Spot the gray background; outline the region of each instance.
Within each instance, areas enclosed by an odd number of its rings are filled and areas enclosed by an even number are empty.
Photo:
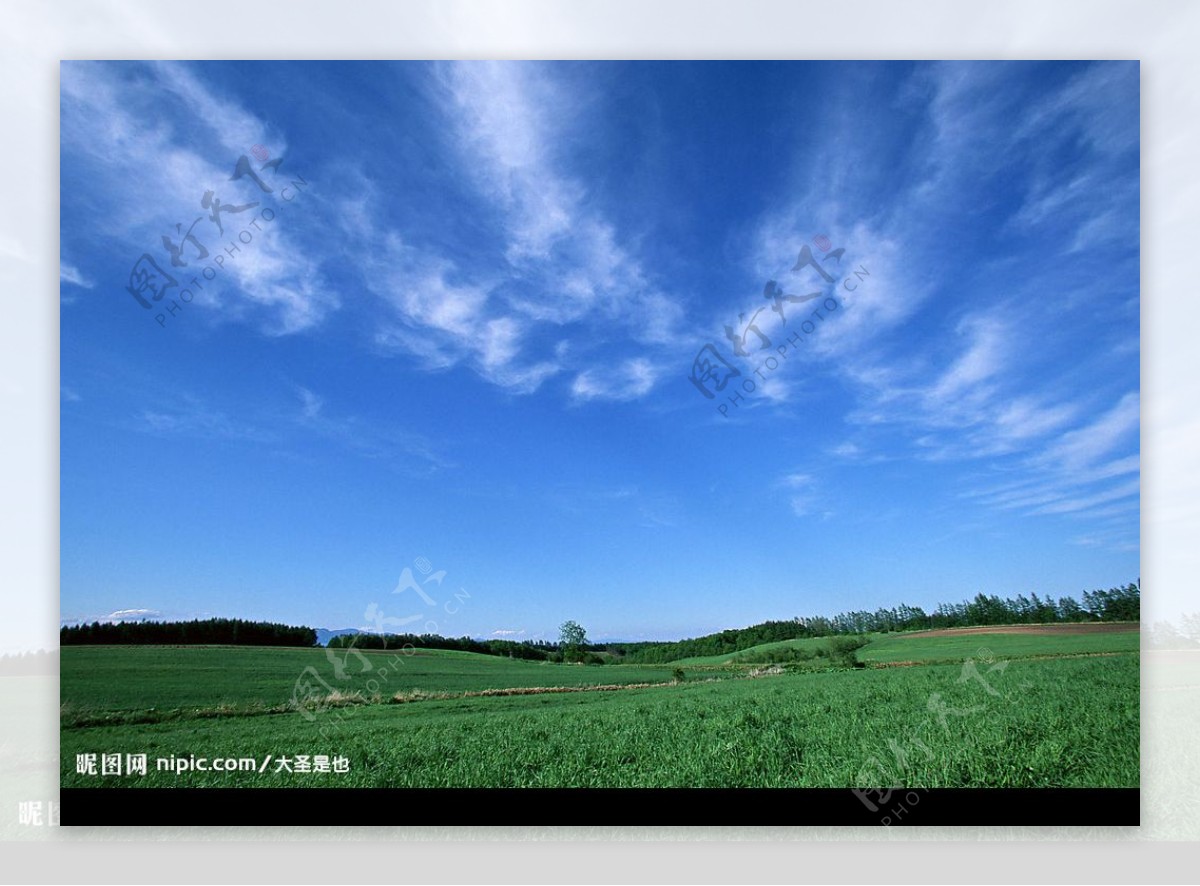
[[[1192,581],[1200,552],[1200,412],[1193,390],[1200,373],[1193,261],[1197,251],[1198,82],[1196,60],[1200,4],[1184,2],[845,2],[675,0],[318,2],[23,2],[0,0],[0,155],[9,171],[0,223],[0,401],[3,456],[0,460],[0,543],[5,609],[0,625],[0,653],[56,645],[58,620],[58,61],[64,58],[1132,58],[1142,60],[1143,553],[1144,623],[1199,608]],[[0,749],[0,838],[22,842],[4,846],[0,877],[13,882],[383,882],[897,882],[1197,882],[1195,846],[1163,843],[1200,838],[1200,758],[1195,713],[1172,703],[1167,669],[1150,653],[1143,658],[1143,828],[1133,829],[859,829],[741,828],[727,824],[737,811],[715,808],[713,829],[553,828],[70,829],[17,826],[18,800],[49,800],[57,796],[57,680],[22,678],[0,701],[11,727]],[[1036,328],[1038,307],[1030,304],[1028,322]]]

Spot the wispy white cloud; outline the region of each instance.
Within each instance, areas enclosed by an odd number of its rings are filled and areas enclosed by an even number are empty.
[[[1020,331],[1000,320],[994,312],[968,314],[957,326],[958,349],[942,354],[924,354],[905,363],[894,361],[889,365],[864,365],[847,374],[857,385],[862,402],[847,416],[858,425],[898,424],[911,429],[924,457],[938,459],[991,456],[1017,452],[1067,425],[1080,411],[1075,403],[1050,401],[1050,393],[1024,393],[1016,379],[1025,380],[1017,371],[1021,357]]]
[[[1122,242],[1138,242],[1137,208],[1140,185],[1137,165],[1127,161],[1137,149],[1139,137],[1139,81],[1136,63],[1106,63],[1086,65],[1059,88],[1026,109],[1020,125],[1009,135],[1017,145],[1037,145],[1035,166],[1023,205],[1014,213],[1006,229],[1013,231],[1034,230],[1054,236],[1062,251],[1070,255]],[[1055,156],[1062,149],[1085,153],[1084,159],[1070,168],[1039,159]]]
[[[1092,520],[1135,515],[1140,490],[1140,456],[1136,453],[1138,420],[1136,393],[1121,398],[1116,405],[1093,420],[1047,440],[1042,447],[1027,454],[1019,464],[1015,477],[1007,482],[970,490],[966,494],[989,506],[1007,510],[1019,510],[1036,515],[1072,515]],[[1118,534],[1126,538],[1131,530],[1125,519]]]
[[[977,182],[1020,168],[1014,180],[1033,182],[1001,232],[1008,237],[1024,236],[1039,225],[1057,225],[1046,255],[1084,252],[1125,238],[1136,243],[1136,175],[1127,175],[1128,150],[1137,147],[1136,80],[1128,66],[1085,67],[1030,111],[1004,65],[946,63],[920,67],[905,97],[928,123],[911,169],[883,210],[874,203],[875,193],[859,184],[876,161],[851,134],[825,141],[837,146],[805,157],[805,169],[816,170],[793,199],[772,206],[754,232],[754,275],[798,284],[787,261],[822,228],[834,244],[848,247],[843,262],[872,272],[855,293],[837,291],[847,308],[819,327],[805,355],[787,365],[807,361],[847,382],[853,398],[844,415],[855,433],[830,453],[846,463],[873,462],[866,452],[902,448],[922,459],[958,463],[969,473],[984,459],[1006,467],[1006,480],[969,489],[966,494],[982,506],[1092,520],[1127,519],[1127,512],[1109,514],[1136,495],[1137,394],[1124,396],[1097,419],[1103,393],[1079,389],[1071,377],[1048,371],[1031,344],[1022,291],[1002,283],[1009,270],[963,269],[951,292],[945,288],[953,253],[946,227],[965,214],[964,195],[978,192]],[[1043,163],[1044,152],[1082,140],[1090,154],[1064,173],[1062,164]],[[797,512],[812,512],[811,481],[792,488]],[[849,270],[833,262],[826,268],[836,280]],[[773,341],[789,329],[777,323],[767,331]],[[751,306],[738,304],[725,321]],[[1112,532],[1113,538],[1129,536],[1127,527]],[[1132,338],[1122,353],[1137,353]],[[1085,304],[1063,297],[1065,306]],[[1134,229],[1121,227],[1132,216]]]
[[[196,124],[207,128],[210,136],[235,157],[256,144],[269,145],[275,156],[285,156],[288,147],[284,133],[232,101],[217,94],[194,75],[189,67],[176,63],[159,61],[150,63],[158,84],[177,96]]]
[[[1109,454],[1119,445],[1136,440],[1137,431],[1140,426],[1140,396],[1135,392],[1130,392],[1121,397],[1117,404],[1094,421],[1084,426],[1063,434],[1056,443],[1049,448],[1041,458],[1043,462],[1059,463],[1067,471],[1083,470],[1093,466],[1098,459]]]
[[[1082,547],[1097,548],[1125,552],[1135,552],[1140,550],[1140,544],[1137,538],[1124,532],[1109,531],[1105,532],[1096,532],[1072,538],[1069,543]]]
[[[1050,136],[1057,140],[1080,138],[1096,155],[1107,156],[1126,154],[1138,148],[1140,136],[1139,116],[1140,100],[1140,84],[1138,62],[1101,62],[1087,65],[1071,77],[1065,84],[1042,99],[1023,115],[1023,121],[1014,133],[1016,140]]]
[[[205,439],[218,439],[260,442],[270,442],[278,438],[274,431],[237,420],[220,410],[209,408],[196,398],[184,397],[184,405],[180,406],[144,409],[134,419],[134,429],[159,436],[180,436]]]
[[[1031,397],[1011,397],[995,416],[994,421],[995,434],[1000,440],[1016,444],[1040,437],[1059,429],[1076,417],[1079,411],[1077,404],[1067,403],[1044,405]]]
[[[862,368],[852,374],[864,402],[848,415],[865,434],[882,427],[904,430],[915,447],[914,454],[925,459],[969,465],[983,458],[1007,460],[1008,476],[1003,482],[968,488],[964,494],[984,507],[1022,511],[1031,515],[1074,515],[1096,519],[1096,507],[1138,495],[1138,482],[1127,478],[1138,473],[1140,463],[1136,453],[1139,410],[1137,393],[1129,393],[1097,415],[1094,399],[1054,400],[1054,379],[1043,380],[1044,391],[1027,392],[1031,380],[1022,370],[1021,331],[987,313],[968,315],[957,327],[963,339],[958,351],[890,365]],[[857,444],[837,450],[848,461],[858,456]],[[1128,537],[1128,529],[1116,534]]]
[[[300,397],[301,401],[302,414],[304,418],[309,420],[316,419],[319,415],[322,407],[324,403],[323,399],[310,390],[302,386],[298,386],[297,391]]]
[[[314,438],[331,441],[344,451],[359,457],[381,461],[400,471],[422,475],[453,467],[454,463],[440,453],[435,445],[423,435],[404,428],[366,420],[354,415],[331,413],[323,396],[304,386],[296,385],[294,389],[299,404],[288,408],[255,409],[253,417],[246,417],[210,406],[193,395],[173,396],[170,403],[141,410],[131,421],[132,430],[157,436],[226,441],[277,447],[292,447]]]
[[[60,265],[60,280],[65,283],[87,289],[93,288],[94,282],[84,276],[75,266],[62,262]]]
[[[375,343],[388,351],[402,351],[419,358],[427,370],[447,369],[464,362],[489,381],[516,393],[531,393],[561,369],[554,358],[522,362],[522,342],[528,332],[529,320],[505,313],[491,293],[495,285],[493,280],[471,281],[449,260],[405,244],[395,232],[388,232],[361,258],[369,288],[392,307],[395,319],[380,326],[375,335]]]
[[[547,504],[567,514],[594,516],[599,510],[621,515],[621,519],[648,529],[677,526],[683,515],[683,509],[675,493],[640,488],[637,484],[599,485],[584,481],[557,484],[543,494]]]
[[[443,244],[434,246],[381,222],[386,216],[378,200],[379,188],[366,174],[358,174],[359,193],[343,198],[337,212],[342,228],[360,240],[359,260],[367,287],[389,305],[393,313],[376,327],[375,343],[384,350],[405,352],[433,372],[465,364],[486,380],[515,393],[530,394],[564,370],[575,373],[570,388],[574,400],[635,399],[651,391],[656,377],[654,354],[673,340],[683,312],[674,300],[651,284],[639,261],[621,244],[617,226],[590,203],[588,187],[572,171],[561,147],[577,136],[577,95],[548,68],[535,64],[472,62],[437,65],[433,93],[448,123],[446,150],[499,227],[500,260],[482,262],[477,254],[461,255]],[[607,337],[585,334],[597,328],[642,345],[647,351],[613,369],[597,344]],[[572,339],[582,334],[587,347],[572,347]],[[556,339],[551,353],[544,345],[548,332]]]
[[[302,430],[330,441],[346,451],[360,457],[387,462],[396,469],[415,474],[428,474],[454,467],[454,463],[442,455],[431,441],[421,434],[402,427],[390,426],[349,414],[341,414],[326,407],[326,399],[310,389],[298,385],[297,390],[300,400],[300,413],[289,417]]]
[[[543,260],[550,256],[554,244],[571,234],[582,187],[554,173],[554,140],[547,135],[570,107],[562,93],[549,77],[541,75],[530,65],[495,61],[451,63],[442,68],[457,138],[471,161],[468,168],[480,188],[500,202],[509,213],[509,256],[515,263],[528,258]]]
[[[115,623],[129,621],[143,621],[161,618],[163,614],[160,610],[147,608],[129,608],[116,610],[100,618],[100,622]]]
[[[795,516],[802,517],[812,514],[816,510],[818,499],[815,479],[810,473],[795,472],[782,476],[777,482],[777,486],[785,490],[790,508]]]
[[[1063,499],[1041,506],[1032,512],[1038,514],[1057,514],[1083,510],[1101,504],[1138,495],[1140,490],[1140,481],[1134,480],[1104,490],[1080,497]]]
[[[573,172],[560,147],[577,137],[579,98],[568,85],[540,65],[499,62],[459,62],[439,68],[446,110],[463,168],[479,190],[499,210],[505,242],[508,281],[520,284],[504,288],[501,298],[509,311],[528,320],[559,325],[581,321],[620,328],[626,336],[646,345],[665,345],[675,340],[683,313],[677,301],[651,283],[640,261],[621,242],[615,223],[589,204],[589,187]]]
[[[759,384],[756,391],[757,396],[773,404],[780,404],[789,402],[792,398],[792,387],[785,379],[774,376],[770,376]]]
[[[256,143],[270,144],[280,157],[286,152],[286,141],[278,131],[201,83],[184,64],[158,62],[134,69],[116,69],[103,63],[71,62],[62,64],[62,149],[85,161],[95,173],[87,181],[105,215],[105,230],[119,248],[129,250],[131,263],[141,251],[158,250],[162,235],[174,232],[174,223],[203,215],[201,200],[206,190],[213,189],[229,203],[230,176],[237,158]],[[223,264],[215,282],[198,286],[188,307],[220,311],[211,318],[251,323],[276,336],[313,329],[341,304],[337,294],[324,285],[318,264],[300,244],[301,213],[293,213],[252,234],[253,244],[231,242],[239,250]],[[205,229],[206,249],[214,256],[234,235]],[[206,259],[195,259],[187,265],[198,275]],[[154,202],[134,198],[152,192]],[[131,193],[129,182],[139,184]]]
[[[642,397],[653,388],[661,371],[644,358],[633,358],[612,367],[589,369],[579,373],[573,381],[571,390],[575,399],[580,401],[597,400],[630,400]]]
[[[113,610],[106,613],[90,613],[82,616],[66,615],[60,618],[60,626],[72,626],[96,623],[111,624],[132,623],[154,621],[186,621],[213,617],[212,613],[204,611],[163,610],[147,607],[132,607]]]
[[[1008,342],[1003,325],[989,316],[972,315],[960,325],[960,333],[969,336],[968,348],[932,383],[925,396],[930,406],[935,409],[951,408],[965,401],[976,401],[987,396],[987,390],[982,386],[1002,371],[1011,355],[1007,352]]]
[[[1026,508],[1056,501],[1064,497],[1068,490],[1139,473],[1140,458],[1137,454],[1110,461],[1085,470],[1076,469],[1064,470],[1062,465],[1053,464],[1042,458],[1039,464],[1026,464],[1014,480],[971,490],[965,494],[989,505],[1004,508]]]
[[[561,146],[582,135],[575,91],[550,68],[535,64],[464,63],[435,66],[436,96],[447,119],[447,156],[457,159],[456,175],[469,181],[500,222],[503,260],[488,267],[391,226],[372,179],[359,175],[359,191],[321,199],[335,228],[322,232],[350,252],[371,291],[392,309],[375,323],[373,344],[386,351],[405,351],[433,371],[465,364],[488,381],[515,393],[532,393],[567,368],[577,375],[606,361],[589,329],[599,327],[644,346],[647,361],[673,341],[683,313],[675,300],[654,285],[610,218],[597,209],[584,179],[574,173]],[[285,135],[210,84],[188,65],[164,62],[120,69],[101,64],[65,64],[62,76],[64,149],[92,164],[109,231],[130,250],[153,248],[180,217],[200,213],[199,200],[205,189],[227,187],[232,162],[254,144],[268,145],[277,158],[288,153]],[[273,335],[317,329],[343,302],[325,283],[316,251],[300,248],[318,229],[295,214],[275,222],[224,264],[218,282],[200,286],[188,308],[206,308],[213,320],[254,323]],[[566,326],[561,342],[582,335],[588,347],[540,354],[544,331]],[[126,181],[155,194],[156,212],[128,196]],[[650,389],[644,371],[617,394],[624,399]],[[83,280],[70,265],[63,265],[63,281]],[[222,247],[214,240],[206,244],[211,252]]]

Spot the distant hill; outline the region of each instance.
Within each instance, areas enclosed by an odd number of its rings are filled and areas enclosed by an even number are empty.
[[[316,628],[317,645],[322,646],[327,646],[331,638],[342,636],[355,635],[366,633],[358,629],[354,628],[334,629]]]
[[[317,646],[328,646],[330,641],[334,638],[346,636],[355,636],[372,637],[387,636],[392,637],[401,635],[395,632],[386,631],[382,632],[376,631],[368,631],[356,628],[330,629],[316,628]]]

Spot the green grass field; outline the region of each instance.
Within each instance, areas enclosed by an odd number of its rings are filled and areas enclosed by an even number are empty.
[[[460,692],[509,687],[580,686],[617,683],[670,682],[672,666],[583,666],[532,662],[450,650],[421,650],[410,656],[388,651],[367,651],[357,654],[330,650],[344,665],[350,681],[340,682],[334,678],[334,666],[323,649],[267,648],[234,646],[162,647],[152,646],[64,647],[61,652],[61,694],[65,716],[107,712],[143,711],[152,705],[158,712],[225,707],[273,707],[291,700],[296,679],[310,666],[326,680],[344,690],[394,693],[399,691]]]
[[[1137,653],[1140,647],[1140,633],[1135,629],[1126,631],[1059,635],[990,633],[937,636],[908,636],[904,634],[880,635],[859,652],[859,659],[865,662],[891,662],[906,661],[921,662],[952,661],[991,656],[1004,659],[1027,657],[1108,653]]]
[[[918,633],[868,634],[869,643],[857,652],[859,660],[869,663],[912,662],[951,662],[980,657],[980,650],[1004,658],[1134,652],[1139,651],[1140,635],[1135,624],[1128,630],[1074,634],[990,633],[948,634],[941,636],[922,636]],[[732,665],[752,665],[769,660],[772,653],[789,649],[813,651],[829,646],[830,638],[799,639],[762,644],[734,653],[678,659],[670,664],[698,667],[714,667]]]
[[[587,666],[532,663],[464,653],[438,652],[397,659],[392,653],[368,652],[369,672],[353,656],[347,664],[351,678],[337,682],[324,650],[230,647],[67,647],[62,650],[62,785],[392,786],[844,786],[882,782],[912,786],[1137,786],[1139,775],[1139,661],[1135,633],[1046,637],[1011,634],[928,637],[883,636],[857,652],[862,660],[878,662],[956,659],[958,663],[786,673],[749,678],[747,668],[711,669],[720,662],[692,661],[681,684],[671,681],[673,666]],[[154,771],[157,756],[251,757],[343,754],[352,764],[346,774],[273,772],[166,772]],[[76,753],[146,753],[151,757],[148,776],[105,779],[75,774]],[[343,693],[362,692],[361,703],[299,711],[288,707],[296,681],[308,666]],[[465,694],[520,687],[574,687],[646,683],[653,687],[487,697]],[[976,656],[988,649],[995,661],[964,667],[960,659]],[[391,704],[394,692],[410,700],[419,691],[449,695]]]
[[[710,667],[737,664],[756,664],[765,661],[769,653],[785,649],[801,649],[814,651],[829,646],[829,638],[819,637],[774,642],[757,645],[738,652],[721,655],[687,657],[671,662],[672,666],[679,665],[699,667]]]

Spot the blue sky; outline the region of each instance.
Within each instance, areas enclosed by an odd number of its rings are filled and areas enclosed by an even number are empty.
[[[330,627],[379,626],[471,636],[554,637],[560,621],[576,618],[597,638],[674,638],[781,617],[1032,592],[1061,596],[1139,577],[1139,72],[1137,63],[66,63],[61,68],[61,617],[70,621],[144,612],[162,618],[238,616]],[[710,342],[740,374],[708,400],[689,379],[697,352]],[[178,284],[145,309],[126,288],[143,252]],[[755,313],[772,346],[738,358],[724,332]],[[763,295],[766,280],[813,304],[784,303],[786,326]],[[805,245],[828,268],[832,285],[795,263]],[[220,232],[201,202],[209,190],[226,207]],[[806,333],[800,324],[827,297],[836,302]],[[262,182],[232,177],[243,154]],[[755,378],[754,390],[731,406],[736,385]],[[188,264],[172,267],[164,234]]]

